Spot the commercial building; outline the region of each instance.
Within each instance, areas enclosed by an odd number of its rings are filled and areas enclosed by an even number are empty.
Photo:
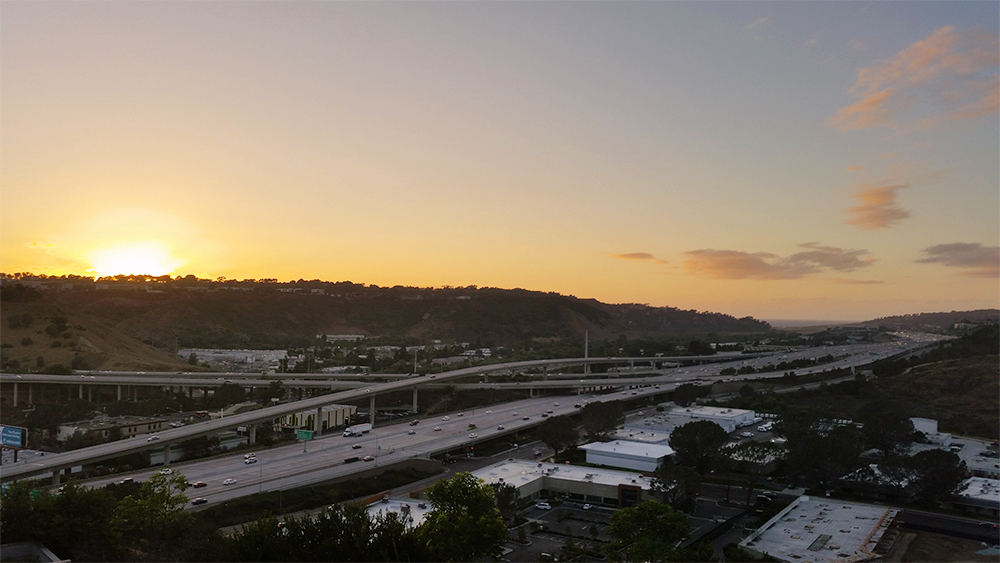
[[[508,460],[474,471],[473,475],[489,484],[503,483],[515,486],[520,499],[561,496],[581,502],[620,507],[632,506],[650,498],[651,478],[638,473],[550,463],[538,463],[522,460]]]
[[[677,427],[699,420],[708,420],[720,425],[728,434],[738,428],[751,425],[761,419],[753,411],[749,410],[693,405],[686,407],[678,407],[672,403],[661,405],[669,410],[623,425],[625,433],[629,435],[629,439],[645,434],[653,434],[662,437],[661,442],[667,441],[671,432]],[[617,437],[624,437],[621,433]]]
[[[655,444],[634,441],[616,440],[608,443],[596,442],[583,445],[578,448],[586,451],[586,462],[594,464],[650,472],[655,471],[663,461],[676,452],[667,445]]]
[[[881,558],[888,547],[878,545],[898,511],[894,508],[803,496],[797,499],[757,530],[740,542],[740,546],[758,554],[767,554],[780,560],[798,563],[816,563],[832,561],[863,561]]]
[[[958,493],[951,495],[946,502],[953,509],[991,516],[995,521],[1000,514],[1000,480],[977,477],[972,477],[963,482]]]
[[[352,405],[343,405],[334,404],[322,406],[319,413],[319,426],[316,425],[314,419],[318,413],[316,409],[309,410],[284,416],[279,419],[280,426],[284,428],[302,428],[317,429],[322,432],[329,428],[334,428],[347,425],[357,415],[357,407]]]
[[[150,417],[124,416],[120,417],[102,417],[90,420],[64,423],[58,426],[57,441],[65,441],[78,432],[82,435],[93,433],[99,433],[102,438],[106,440],[118,433],[120,438],[129,438],[139,435],[155,433],[167,427],[167,419]]]

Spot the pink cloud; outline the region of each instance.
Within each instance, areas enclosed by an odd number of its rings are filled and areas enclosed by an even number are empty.
[[[615,258],[628,260],[649,261],[658,264],[668,264],[666,260],[656,258],[655,256],[649,253],[641,252],[637,252],[635,253],[626,253],[614,255]]]
[[[935,263],[950,267],[961,268],[966,270],[961,274],[970,277],[982,277],[995,278],[1000,277],[1000,246],[985,247],[978,243],[949,243],[929,247],[922,250],[926,257],[915,261],[919,263]]]
[[[895,200],[898,191],[907,187],[905,183],[894,185],[867,185],[855,186],[859,190],[853,195],[861,204],[845,210],[851,217],[844,222],[866,229],[875,229],[889,227],[899,221],[910,217],[910,213],[898,205]]]
[[[996,113],[1000,107],[1000,96],[997,92],[997,68],[1000,63],[999,43],[996,36],[985,34],[958,35],[950,25],[937,30],[928,38],[911,44],[891,58],[859,70],[856,82],[848,92],[859,101],[849,106],[841,108],[825,122],[828,126],[843,130],[877,127],[897,128],[895,117],[913,105],[934,106],[929,110],[936,116],[919,119],[918,125],[922,127],[934,126],[940,118],[959,119],[979,117]]]
[[[766,252],[750,253],[741,251],[706,249],[684,252],[686,258],[683,265],[688,272],[697,276],[713,279],[746,279],[773,280],[796,279],[830,270],[839,271],[851,271],[870,266],[875,260],[870,257],[865,257],[867,250],[847,250],[835,247],[825,246],[813,242],[800,245],[808,250],[783,258],[775,254]]]

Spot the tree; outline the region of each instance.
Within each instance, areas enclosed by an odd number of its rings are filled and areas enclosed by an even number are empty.
[[[927,503],[935,503],[958,491],[961,484],[968,478],[969,472],[964,461],[952,452],[938,449],[920,451],[910,458],[908,465],[914,469],[918,475],[916,483],[917,489],[916,495]]]
[[[568,415],[564,415],[548,418],[538,426],[536,433],[537,438],[553,449],[557,453],[567,446],[576,444],[579,436],[576,427],[575,421]]]
[[[668,460],[660,464],[655,471],[651,483],[651,489],[661,497],[662,501],[677,509],[679,502],[686,498],[692,497],[700,492],[701,484],[701,476],[690,468],[676,464]]]
[[[418,536],[424,541],[430,557],[437,561],[471,561],[486,557],[498,557],[507,536],[502,517],[496,506],[493,489],[469,473],[458,473],[451,479],[439,481],[427,490],[427,495],[434,508],[425,516],[424,523],[418,528]]]
[[[620,401],[615,400],[604,402],[590,402],[581,409],[581,417],[584,429],[591,440],[600,440],[605,438],[613,432],[624,420],[624,407]]]
[[[704,474],[711,466],[714,459],[718,456],[720,448],[728,441],[728,435],[722,427],[715,423],[707,420],[701,420],[688,423],[674,429],[669,438],[669,444],[676,452],[677,460],[680,464],[691,466],[700,474]]]
[[[869,446],[877,450],[883,459],[906,453],[912,443],[915,430],[911,421],[901,410],[880,401],[866,405],[858,415],[863,425],[862,431],[866,442]]]
[[[607,554],[616,561],[688,561],[686,555],[674,545],[689,536],[690,522],[688,517],[671,509],[668,505],[653,501],[646,501],[636,506],[620,509],[612,514],[606,533],[613,540],[603,547]]]
[[[513,522],[516,516],[518,496],[517,487],[508,483],[494,483],[490,485],[493,489],[496,500],[496,505],[501,515],[506,523]]]
[[[673,402],[680,406],[688,406],[698,398],[706,395],[710,388],[708,387],[703,388],[700,386],[692,384],[682,384],[675,389],[673,395]]]
[[[728,454],[740,467],[747,477],[745,481],[747,495],[745,504],[749,505],[753,496],[753,492],[760,475],[764,472],[767,465],[781,455],[783,448],[769,442],[750,441],[739,444],[730,450]]]
[[[193,516],[184,509],[188,501],[184,493],[188,485],[187,479],[179,472],[169,476],[156,473],[141,485],[138,496],[129,495],[119,502],[111,523],[112,528],[135,549],[147,553],[160,553],[179,547],[181,539],[191,530],[194,522]]]

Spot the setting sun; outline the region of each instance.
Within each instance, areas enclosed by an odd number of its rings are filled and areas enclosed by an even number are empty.
[[[93,272],[100,276],[124,274],[141,274],[158,276],[172,273],[177,268],[181,266],[183,262],[174,257],[169,249],[162,243],[154,241],[145,241],[96,250],[89,257]]]

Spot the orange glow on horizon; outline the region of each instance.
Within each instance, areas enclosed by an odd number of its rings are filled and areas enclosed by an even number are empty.
[[[116,246],[97,249],[88,255],[87,259],[91,266],[90,272],[98,276],[129,275],[146,275],[159,276],[173,273],[178,268],[182,266],[184,262],[173,256],[168,246],[162,242],[154,241],[142,241]]]

